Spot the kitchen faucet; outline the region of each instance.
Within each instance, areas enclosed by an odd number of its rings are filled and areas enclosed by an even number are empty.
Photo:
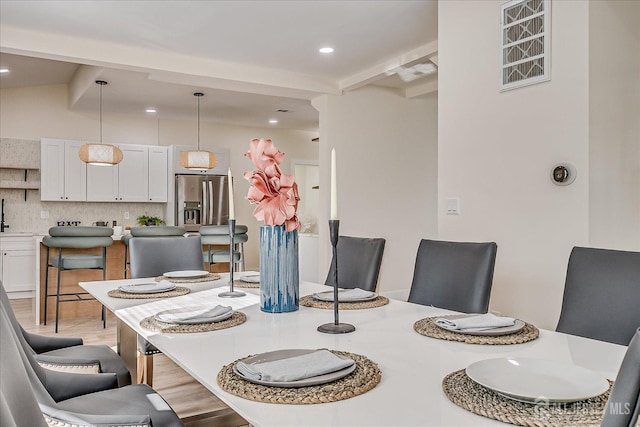
[[[8,224],[5,224],[5,212],[4,214],[5,199],[2,199],[1,206],[0,226],[0,232],[4,232],[6,228],[10,228]]]

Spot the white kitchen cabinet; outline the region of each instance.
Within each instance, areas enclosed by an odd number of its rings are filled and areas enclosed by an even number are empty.
[[[35,289],[35,274],[36,268],[35,245],[33,237],[30,234],[25,236],[0,236],[0,277],[5,288],[10,298],[22,298],[33,297]]]
[[[112,202],[119,200],[118,187],[118,166],[109,166],[87,165],[86,180],[87,201]]]
[[[87,165],[78,158],[78,150],[86,142],[49,139],[41,139],[42,166],[41,201],[76,201],[109,202],[121,201],[134,202],[167,202],[168,184],[168,147],[118,144],[123,153],[123,160],[117,166],[105,166]]]
[[[149,202],[167,202],[168,198],[168,148],[159,146],[150,146],[148,156],[149,161],[148,176],[148,196]]]
[[[120,145],[119,147],[123,153],[123,160],[118,166],[118,193],[119,201],[139,202],[145,202],[149,200],[149,147],[141,145]]]
[[[85,143],[81,141],[68,141],[53,139],[41,139],[41,201],[86,201],[86,164],[79,159],[78,150]]]

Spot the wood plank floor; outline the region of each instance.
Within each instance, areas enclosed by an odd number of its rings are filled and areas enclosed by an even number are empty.
[[[188,374],[164,355],[154,355],[154,370],[153,387],[171,406],[181,418],[190,417],[200,414],[213,412],[213,418],[209,418],[198,425],[217,427],[229,427],[248,426],[248,423]],[[107,329],[103,329],[100,317],[65,319],[60,321],[58,336],[82,337],[85,344],[105,344],[115,348],[116,342],[116,319],[112,313],[108,313]],[[11,300],[11,304],[19,321],[26,331],[44,335],[55,335],[53,322],[46,325],[35,325],[32,308],[33,299],[16,299]]]

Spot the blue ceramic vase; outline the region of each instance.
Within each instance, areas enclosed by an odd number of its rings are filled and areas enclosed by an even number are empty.
[[[298,231],[286,232],[284,226],[260,226],[260,302],[262,311],[272,313],[279,313],[295,311],[299,309],[299,274],[298,251]]]

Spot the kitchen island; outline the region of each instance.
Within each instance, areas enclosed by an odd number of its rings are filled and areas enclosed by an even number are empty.
[[[34,306],[34,316],[36,324],[42,323],[45,317],[44,308],[46,261],[47,247],[42,244],[43,235],[34,236],[36,250],[35,259],[37,259],[35,276],[36,280]],[[107,247],[107,257],[106,280],[116,280],[124,278],[124,263],[125,245],[121,240],[121,236],[113,236],[114,241],[113,245]],[[101,304],[94,300],[85,301],[79,300],[72,302],[65,302],[60,304],[60,310],[59,319],[66,319],[80,317],[95,317],[99,322],[101,311]],[[61,293],[85,292],[77,283],[102,280],[102,270],[65,270],[61,276]],[[57,268],[49,268],[49,294],[55,294],[57,279]],[[47,309],[47,321],[55,321],[55,299],[51,296]],[[211,266],[211,272],[229,272],[229,263],[219,263]],[[101,255],[101,248],[96,248],[92,250],[82,249],[65,249],[64,253],[90,252]],[[51,249],[50,257],[57,255],[57,249]],[[215,249],[225,249],[229,246],[216,246]],[[206,269],[206,264],[203,264],[203,269]]]

